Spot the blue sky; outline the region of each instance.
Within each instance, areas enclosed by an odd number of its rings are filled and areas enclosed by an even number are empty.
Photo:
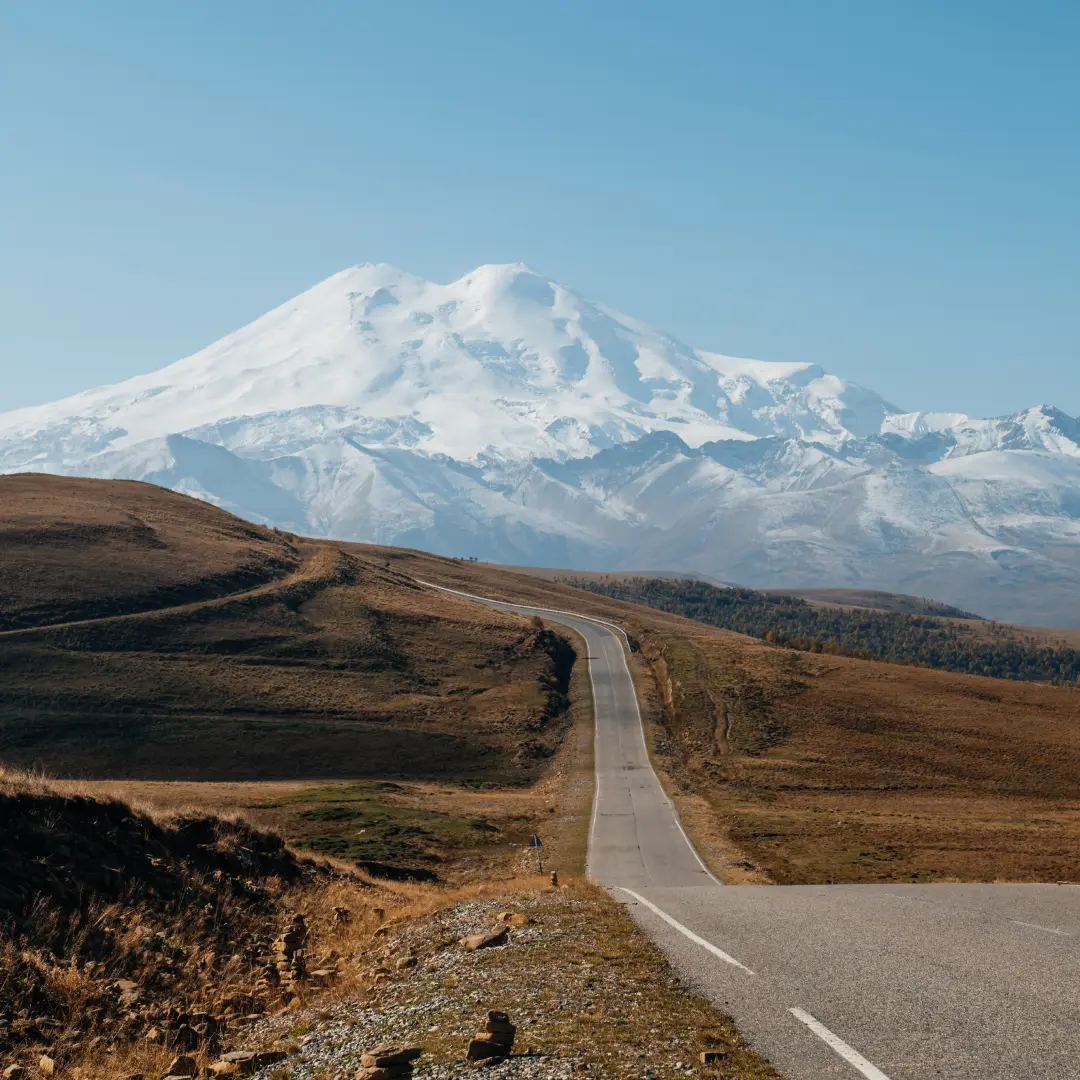
[[[629,3],[439,3],[123,2],[22,4],[0,1],[0,411],[154,369],[197,349],[348,264],[379,260],[445,282],[484,262],[519,261],[703,348],[766,359],[811,361],[873,387],[900,406],[998,414],[1043,401],[1080,414],[1080,64],[1080,4],[971,2]]]

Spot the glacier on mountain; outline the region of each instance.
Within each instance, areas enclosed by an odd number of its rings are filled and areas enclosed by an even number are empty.
[[[1004,619],[1080,626],[1080,422],[1047,405],[993,420],[929,412],[903,412],[873,392],[808,364],[753,361],[698,350],[518,265],[481,267],[450,285],[434,284],[384,265],[362,265],[341,272],[207,348],[156,372],[47,404],[0,415],[0,471],[41,471],[146,480],[183,491],[251,519],[298,531],[519,563],[693,572],[755,586],[858,585],[920,593]]]

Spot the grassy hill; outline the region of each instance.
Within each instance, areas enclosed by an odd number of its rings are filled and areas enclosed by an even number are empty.
[[[520,783],[536,779],[562,737],[574,652],[565,639],[516,617],[423,589],[380,553],[358,547],[283,536],[180,494],[141,483],[7,475],[0,484],[0,760],[64,775],[176,780],[402,777]]]
[[[569,575],[562,579],[565,583],[607,596],[653,607],[802,651],[894,662],[999,678],[1080,685],[1080,650],[999,624],[982,621],[951,608],[941,607],[955,617],[931,614],[938,606],[926,601],[920,614],[904,610],[811,603],[798,596],[733,587],[719,588],[696,580],[634,577],[607,580]]]
[[[559,584],[539,575],[464,564],[424,569],[428,579],[504,599],[519,598],[594,614],[621,623],[639,644],[633,661],[655,762],[693,836],[724,880],[793,883],[936,880],[1080,880],[1080,690],[787,649],[683,617]]]
[[[0,630],[49,625],[74,620],[126,614],[220,597],[274,581],[297,569],[302,561],[296,546],[283,535],[246,523],[205,503],[138,482],[77,479],[25,474],[0,478]]]
[[[531,573],[403,550],[277,535],[177,494],[141,484],[0,476],[0,538],[0,563],[36,572],[32,588],[10,571],[0,592],[0,760],[111,785],[123,779],[150,802],[163,782],[184,782],[191,797],[226,813],[231,805],[289,836],[354,859],[411,855],[421,869],[450,845],[462,847],[478,873],[489,873],[521,833],[556,827],[568,797],[561,749],[588,684],[562,636],[520,617],[417,586],[416,578],[497,598],[590,612],[623,625],[639,645],[632,659],[655,759],[697,840],[727,880],[1080,880],[1080,697],[1074,689],[787,649],[673,614],[567,586]],[[575,798],[587,796],[587,770],[575,774]]]

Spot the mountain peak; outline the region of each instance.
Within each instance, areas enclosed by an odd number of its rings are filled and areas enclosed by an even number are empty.
[[[0,417],[0,472],[37,471],[147,480],[217,503],[246,517],[296,530],[544,565],[663,566],[698,570],[747,584],[842,584],[861,579],[937,593],[925,568],[939,565],[940,596],[963,607],[995,612],[985,596],[964,593],[965,583],[1013,581],[1012,602],[1046,581],[1055,607],[1080,599],[1080,423],[1048,405],[981,421],[962,414],[902,413],[872,391],[841,379],[818,364],[740,359],[709,353],[588,299],[521,263],[485,264],[446,284],[433,283],[382,262],[346,268],[201,351],[150,374]]]

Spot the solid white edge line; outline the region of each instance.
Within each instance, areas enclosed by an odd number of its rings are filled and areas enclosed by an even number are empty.
[[[599,618],[561,609],[554,609],[526,603],[503,601],[441,586],[414,577],[417,583],[442,591],[491,604],[509,607],[522,607],[537,611],[571,616],[599,624],[618,631],[625,639],[628,647],[630,647],[629,637],[626,631],[617,624]]]
[[[597,700],[592,660],[587,660],[592,701],[593,721],[594,790],[594,795],[592,804],[585,862],[585,878],[592,878],[591,867],[592,859],[595,848],[595,837],[600,799],[600,788],[601,784],[597,749],[599,738]],[[585,645],[587,656],[590,649],[588,641],[582,636]]]
[[[587,878],[591,877],[591,864],[600,799],[600,777],[597,752],[598,736],[598,721],[596,689],[592,661],[588,658],[589,642],[582,637],[586,647],[594,723],[593,727],[594,781],[594,797],[592,803],[585,864],[585,873]],[[575,613],[531,605],[517,604],[482,597],[462,591],[452,589],[414,578],[416,582],[430,588],[466,598],[506,607],[524,607],[549,613],[575,616]],[[581,619],[617,629],[621,632],[629,645],[629,639],[625,631],[613,624],[579,614]],[[634,696],[636,706],[636,692]]]
[[[660,908],[636,892],[624,887],[616,887],[620,891],[624,892],[640,903],[691,941],[705,949],[723,961],[740,969],[750,975],[755,975],[753,971],[734,958],[705,939],[694,933]]]
[[[788,1009],[793,1016],[805,1025],[834,1051],[860,1072],[868,1080],[889,1080],[889,1077],[807,1012],[797,1007]]]
[[[670,799],[653,767],[649,754],[644,730],[644,726],[636,693],[633,677],[630,671],[626,654],[622,652],[622,658],[627,677],[631,687],[635,711],[645,759],[654,775],[660,792],[672,815],[673,819],[687,846],[704,873],[718,886],[724,885],[711,871],[701,857],[686,832],[677,809]]]
[[[621,633],[626,642],[627,650],[630,650],[630,640],[626,630],[612,622],[575,612],[529,604],[497,600],[437,585],[414,577],[417,583],[441,591],[469,599],[511,608],[522,608],[573,617],[601,625]],[[594,725],[594,798],[586,860],[586,877],[590,876],[591,853],[600,798],[597,747],[598,721],[596,713],[595,685],[591,660],[589,664],[590,682],[593,693]],[[705,874],[717,886],[723,885],[704,862],[685,830],[677,810],[653,770],[660,790],[671,812],[676,825],[689,849]],[[645,738],[644,727],[633,679],[627,660],[627,652],[620,648],[622,660],[631,688],[634,707],[646,760],[652,769]]]
[[[1051,934],[1061,936],[1072,936],[1069,932],[1061,930],[1015,919],[1009,920],[1016,925],[1037,930]]]

